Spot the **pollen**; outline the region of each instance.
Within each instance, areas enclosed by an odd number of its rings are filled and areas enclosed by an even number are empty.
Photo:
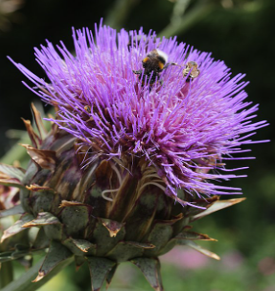
[[[146,56],[143,60],[143,63],[146,63],[147,62],[149,58],[147,57]]]
[[[158,65],[161,70],[164,68],[164,64],[161,62],[160,61]]]

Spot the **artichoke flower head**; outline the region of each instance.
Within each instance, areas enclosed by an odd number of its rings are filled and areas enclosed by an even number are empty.
[[[156,290],[163,290],[158,257],[172,249],[176,245],[187,245],[215,259],[220,259],[217,255],[199,246],[194,240],[214,240],[207,236],[190,230],[190,223],[211,213],[239,202],[244,199],[218,200],[221,194],[241,194],[240,189],[218,185],[217,181],[238,177],[230,172],[236,169],[226,169],[225,160],[234,159],[234,154],[245,152],[240,145],[254,143],[249,138],[257,129],[267,125],[265,121],[254,123],[250,121],[258,107],[244,101],[247,96],[243,89],[246,85],[241,74],[230,79],[230,71],[223,62],[213,60],[208,53],[199,52],[173,39],[159,39],[154,34],[146,35],[141,31],[116,31],[100,24],[93,35],[88,29],[73,31],[75,55],[71,54],[62,42],[55,48],[50,42],[35,51],[36,59],[46,73],[48,80],[36,76],[21,64],[13,62],[35,86],[31,90],[55,108],[55,116],[47,119],[53,123],[50,132],[46,132],[39,113],[33,105],[34,119],[38,132],[34,131],[30,121],[24,121],[32,143],[24,146],[31,159],[27,170],[0,165],[0,170],[4,175],[0,181],[3,185],[19,187],[21,205],[0,212],[0,217],[18,213],[22,214],[21,218],[3,233],[2,242],[15,234],[35,227],[39,228],[37,238],[26,252],[50,248],[35,281],[39,281],[66,258],[74,256],[77,269],[87,260],[90,270],[93,290],[100,290],[105,279],[109,285],[119,263],[129,261],[139,267],[151,285]],[[9,259],[19,258],[11,250]]]

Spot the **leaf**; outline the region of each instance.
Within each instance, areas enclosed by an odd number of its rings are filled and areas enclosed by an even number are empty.
[[[49,238],[46,236],[44,228],[40,228],[38,232],[34,242],[33,241],[33,245],[32,248],[37,249],[41,249],[45,248],[49,246],[50,242]]]
[[[26,144],[21,144],[25,149],[26,147],[27,152],[33,161],[41,167],[41,168],[50,170],[54,170],[56,165],[56,153],[55,151],[47,150],[37,149]]]
[[[61,224],[48,224],[50,225],[45,225],[43,228],[47,237],[51,240],[51,239],[59,241],[63,239],[64,239],[63,225]]]
[[[173,229],[171,225],[161,222],[156,222],[151,231],[148,237],[147,241],[157,246],[154,249],[150,250],[146,250],[144,254],[146,256],[157,256],[159,251],[170,239],[173,233]]]
[[[78,249],[79,249],[83,252],[89,252],[87,251],[91,248],[95,248],[96,246],[90,242],[86,240],[82,239],[72,239],[72,241]]]
[[[31,191],[36,192],[47,190],[45,191],[50,191],[54,192],[55,191],[51,188],[46,186],[42,186],[35,184],[31,184],[30,186],[26,186],[26,190],[27,189]]]
[[[39,132],[40,136],[40,137],[42,140],[45,139],[48,133],[43,123],[40,112],[38,111],[33,103],[31,103],[31,105],[34,117],[34,121]]]
[[[24,170],[20,168],[15,167],[1,163],[0,164],[0,172],[1,172],[12,178],[16,179],[20,181],[22,181],[24,177],[25,170]]]
[[[205,209],[197,208],[190,206],[188,206],[187,211],[185,214],[185,217],[193,217],[198,214],[205,211],[207,208],[212,207],[210,206],[221,198],[218,196],[214,196],[207,198],[195,199],[194,202],[195,205],[199,205],[203,207],[205,207]]]
[[[89,241],[82,239],[74,239],[70,237],[62,241],[63,246],[64,245],[76,256],[92,255],[95,254],[96,250],[96,245],[89,242]]]
[[[62,202],[62,208],[61,219],[64,226],[65,232],[66,230],[67,235],[77,237],[83,237],[85,230],[86,227],[89,221],[90,208],[89,205],[87,205],[75,202],[64,206],[64,199]]]
[[[110,272],[111,272],[113,268],[116,264],[116,262],[110,260],[105,258],[95,257],[87,257],[87,259],[90,271],[91,279],[92,291],[97,291],[101,288],[104,281],[109,273]]]
[[[70,264],[73,260],[72,256],[71,258],[61,262],[60,264],[51,271],[49,275],[40,280],[39,282],[35,283],[31,283],[31,282],[35,277],[39,268],[40,267],[43,260],[43,258],[39,261],[32,267],[27,271],[20,277],[12,282],[2,289],[0,290],[3,291],[34,291],[46,283],[54,276],[65,267]]]
[[[19,214],[23,214],[25,212],[21,205],[19,205],[21,204],[17,205],[11,208],[3,210],[0,211],[0,218],[1,218],[14,215]]]
[[[162,284],[161,276],[160,271],[160,264],[158,259],[156,258],[136,258],[130,261],[134,264],[141,270],[145,277],[153,288],[157,291],[162,291],[164,290]]]
[[[28,222],[21,226],[27,228],[29,227],[40,226],[56,224],[60,224],[60,223],[59,219],[52,214],[48,212],[39,212],[37,218]]]
[[[127,241],[127,243],[128,243],[139,248],[144,249],[152,249],[156,247],[156,246],[150,243],[146,243],[131,241]]]
[[[32,144],[35,148],[38,148],[40,144],[41,146],[42,141],[40,137],[36,134],[32,126],[30,121],[28,120],[24,120],[26,119],[21,118],[23,121],[27,131]]]
[[[25,213],[27,214],[23,214],[19,220],[13,225],[6,230],[5,230],[3,235],[1,239],[1,243],[7,238],[12,236],[26,229],[22,227],[24,224],[30,221],[34,218],[31,214]]]
[[[192,220],[195,220],[203,217],[219,210],[232,206],[245,200],[247,198],[235,198],[237,199],[219,200],[215,202],[208,208],[204,211],[198,214],[193,216]]]
[[[147,190],[133,203],[134,208],[129,208],[128,212],[124,219],[126,219],[127,223],[125,226],[126,228],[126,240],[132,241],[134,240],[138,241],[142,241],[144,237],[146,237],[150,231],[153,226],[152,224],[154,219],[154,217],[158,207],[159,195],[159,191],[156,187],[151,190]],[[123,197],[120,198],[123,199]]]
[[[125,224],[126,223],[119,223],[119,222],[108,219],[99,218],[99,219],[109,232],[110,236],[111,237],[115,237],[117,234]]]
[[[6,186],[10,187],[14,187],[22,189],[25,189],[25,187],[19,180],[12,178],[10,178],[6,176],[7,177],[1,178],[0,179],[0,184]]]
[[[176,239],[185,240],[195,240],[212,241],[217,241],[216,239],[210,238],[207,234],[203,234],[191,231],[183,231],[183,232],[177,235],[176,238]]]
[[[116,236],[110,237],[110,233],[109,232],[103,224],[99,221],[98,220],[94,228],[92,236],[93,242],[97,245],[96,254],[98,256],[103,256],[108,252],[114,248],[115,248],[118,243],[124,239],[125,235],[125,227],[123,226]]]
[[[52,241],[50,246],[49,251],[45,258],[44,262],[39,270],[38,275],[33,281],[33,282],[37,282],[44,278],[47,275],[57,266],[61,263],[66,260],[72,256],[72,253],[64,246],[58,242],[54,241]]]
[[[214,253],[206,249],[205,249],[199,245],[195,243],[196,242],[190,240],[186,240],[182,241],[183,240],[179,240],[177,241],[179,245],[187,245],[201,253],[211,258],[218,260],[220,260],[220,257]]]
[[[135,242],[125,241],[120,241],[112,250],[108,252],[106,256],[110,257],[112,259],[117,261],[118,262],[122,262],[127,261],[136,257],[138,257],[142,256],[144,252],[144,248],[136,243]]]

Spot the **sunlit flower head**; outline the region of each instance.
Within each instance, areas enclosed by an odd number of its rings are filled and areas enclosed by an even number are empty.
[[[248,84],[242,80],[244,75],[231,76],[230,69],[221,61],[214,61],[210,54],[198,51],[173,39],[157,38],[154,33],[144,34],[142,30],[129,32],[122,30],[118,33],[113,29],[100,24],[94,34],[87,29],[73,31],[75,54],[69,52],[62,42],[57,47],[49,42],[39,49],[35,48],[35,55],[40,66],[45,70],[48,80],[38,77],[20,64],[15,64],[35,85],[32,90],[47,103],[57,107],[57,118],[52,120],[61,128],[75,136],[86,151],[84,166],[92,162],[95,157],[103,156],[121,163],[131,171],[130,164],[134,165],[136,160],[143,161],[146,165],[155,167],[157,173],[162,180],[166,194],[176,196],[179,188],[194,197],[203,197],[215,194],[240,194],[240,189],[220,185],[214,181],[227,180],[238,176],[229,173],[237,169],[227,169],[225,164],[226,160],[240,159],[240,155],[249,149],[242,149],[242,145],[254,143],[250,138],[257,129],[267,125],[266,121],[252,122],[259,107],[246,100],[247,95],[243,88]],[[156,67],[148,67],[148,60],[154,56],[157,60]]]

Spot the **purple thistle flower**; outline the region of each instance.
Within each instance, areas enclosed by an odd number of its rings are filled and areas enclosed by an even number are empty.
[[[40,49],[35,48],[35,55],[39,64],[46,72],[49,82],[36,76],[22,65],[14,63],[34,84],[33,88],[27,86],[47,103],[55,106],[58,110],[56,119],[50,119],[63,129],[78,138],[83,145],[88,148],[84,166],[90,163],[96,156],[101,155],[118,162],[122,160],[144,159],[149,166],[154,165],[167,188],[162,187],[166,194],[174,197],[183,204],[188,203],[177,198],[177,192],[180,188],[194,197],[203,197],[218,194],[241,194],[241,189],[217,185],[214,181],[242,177],[229,172],[247,168],[225,169],[225,160],[241,159],[234,154],[247,153],[249,149],[242,149],[242,145],[265,141],[253,141],[249,138],[255,134],[256,130],[267,125],[267,121],[252,122],[258,107],[245,100],[247,95],[244,89],[248,82],[241,81],[245,75],[239,74],[232,78],[229,68],[221,61],[214,61],[209,53],[200,52],[182,43],[177,43],[175,39],[157,39],[154,33],[144,34],[142,29],[128,33],[124,29],[117,33],[114,29],[101,25],[95,28],[95,36],[87,29],[73,31],[75,54],[70,53],[62,42],[56,48],[49,42]],[[132,71],[143,70],[142,62],[148,53],[156,48],[169,56],[168,62],[179,64],[169,66],[159,74],[158,78],[152,82],[153,74],[139,76]],[[197,62],[200,73],[197,77],[190,81],[189,75],[183,76],[183,70],[189,61]],[[132,39],[130,47],[129,40],[131,35]]]

